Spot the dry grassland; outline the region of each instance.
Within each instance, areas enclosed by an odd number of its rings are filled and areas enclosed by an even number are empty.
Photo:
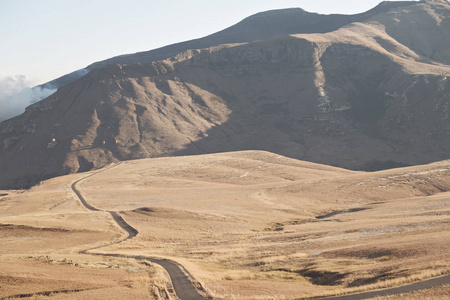
[[[140,253],[173,259],[181,263],[216,297],[243,299],[257,298],[289,298],[338,293],[391,285],[448,272],[449,222],[450,195],[442,192],[450,189],[450,162],[372,173],[355,172],[298,161],[264,152],[244,152],[180,158],[166,158],[128,162],[82,183],[79,188],[101,209],[123,210],[126,220],[141,232],[135,239],[114,247],[114,251],[133,254]],[[334,211],[341,211],[333,215],[325,216]]]
[[[100,246],[120,237],[121,233],[107,213],[92,213],[83,208],[71,192],[69,184],[84,175],[75,175],[49,180],[28,191],[0,191],[0,299],[12,299],[24,297],[35,299],[47,298],[58,299],[152,299],[151,295],[163,293],[170,284],[164,270],[158,265],[137,262],[133,260],[109,258],[78,254],[78,251],[95,246]]]
[[[373,173],[357,172],[299,161],[260,151],[239,152],[187,157],[148,159],[126,162],[80,182],[78,187],[90,204],[100,209],[121,211],[123,218],[140,232],[136,237],[122,243],[97,250],[102,252],[163,257],[179,262],[214,298],[233,299],[285,299],[345,293],[395,285],[449,272],[450,222],[450,167],[450,161]],[[18,294],[17,286],[27,286],[27,292],[64,289],[88,289],[81,292],[71,293],[69,298],[82,299],[88,295],[98,295],[98,300],[109,293],[116,295],[129,292],[128,298],[148,298],[154,289],[150,284],[156,281],[157,291],[167,289],[167,280],[160,269],[130,260],[106,258],[77,254],[79,250],[107,243],[121,234],[107,214],[100,212],[90,212],[80,206],[70,189],[70,184],[82,175],[78,174],[50,180],[24,193],[11,191],[0,199],[0,224],[13,224],[0,227],[1,251],[5,251],[0,258],[0,297]],[[445,293],[445,286],[429,293]],[[15,285],[7,277],[17,280],[27,279]],[[74,275],[64,277],[64,271]]]

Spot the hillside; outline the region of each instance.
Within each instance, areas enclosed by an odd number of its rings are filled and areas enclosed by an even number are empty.
[[[301,33],[273,37],[260,41],[235,43],[188,51],[158,62],[126,65],[111,65],[96,69],[78,80],[63,87],[50,97],[29,107],[24,114],[0,124],[0,139],[4,142],[0,152],[0,188],[27,188],[43,179],[59,175],[98,168],[115,161],[151,157],[183,155],[254,149],[265,150],[294,158],[358,170],[372,170],[431,162],[448,158],[450,146],[450,121],[448,117],[450,94],[448,57],[450,25],[448,21],[450,6],[447,1],[422,1],[410,3],[384,4],[371,12],[365,20],[352,23],[331,32],[319,33]],[[279,23],[280,19],[275,17],[273,26],[283,28]],[[260,17],[270,16],[277,13],[271,12]]]
[[[109,166],[97,172],[74,174],[50,179],[26,191],[0,191],[0,270],[0,298],[19,298],[22,293],[38,298],[40,293],[51,291],[55,299],[150,299],[169,299],[153,295],[171,290],[169,280],[160,267],[147,261],[132,259],[123,256],[148,256],[168,259],[182,265],[208,294],[218,299],[297,299],[378,289],[450,273],[449,253],[450,161],[369,173],[353,171],[293,159],[262,151],[242,151],[184,157],[170,157],[135,160]],[[107,211],[114,211],[139,232],[133,238],[120,242],[125,234],[114,222]],[[423,299],[446,299],[448,285],[429,293],[421,291]],[[99,211],[86,210],[71,188],[74,182],[86,201]],[[95,256],[79,251],[94,248]]]

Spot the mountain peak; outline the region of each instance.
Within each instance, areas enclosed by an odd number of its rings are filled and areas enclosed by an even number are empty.
[[[46,178],[68,173],[91,170],[115,161],[151,157],[209,153],[247,149],[265,150],[295,158],[349,168],[371,170],[447,159],[450,147],[450,46],[447,1],[402,2],[384,2],[370,11],[357,15],[321,15],[294,8],[256,14],[227,29],[207,37],[150,51],[117,57],[92,65],[89,74],[58,89],[56,93],[32,106],[23,114],[0,124],[0,187],[28,187]]]
[[[284,35],[303,33],[323,33],[330,32],[354,22],[361,22],[370,18],[377,14],[382,13],[394,8],[416,4],[416,1],[385,1],[376,7],[366,12],[354,15],[345,15],[337,14],[325,15],[309,12],[301,8],[292,8],[271,10],[254,14],[246,18],[234,25],[221,31],[202,38],[175,44],[148,51],[122,55],[91,64],[85,69],[90,70],[103,67],[110,64],[134,64],[139,63],[143,64],[168,58],[176,55],[181,52],[192,49],[208,48],[222,44],[243,43],[261,40],[265,40]],[[68,84],[66,80],[60,80],[56,79],[52,83]]]
[[[255,18],[263,16],[269,16],[286,14],[299,13],[308,13],[307,11],[301,8],[295,7],[291,8],[279,9],[270,10],[262,12],[257,13],[250,16],[244,19],[244,20],[247,19]]]

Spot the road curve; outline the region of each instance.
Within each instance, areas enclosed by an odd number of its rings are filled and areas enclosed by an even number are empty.
[[[127,239],[130,239],[134,237],[138,234],[138,231],[126,222],[117,212],[113,211],[108,211],[111,215],[117,224],[128,233],[128,236],[123,240],[119,242],[121,242]]]
[[[450,282],[450,275],[447,275],[409,284],[403,286],[390,288],[355,294],[329,297],[325,298],[317,298],[317,300],[356,300],[367,299],[376,297],[392,295],[411,292],[415,291],[445,284]]]
[[[80,179],[73,183],[71,187],[73,191],[77,196],[81,203],[88,209],[92,211],[100,211],[100,210],[92,206],[87,202],[78,189],[77,190],[76,184],[83,180],[96,174],[96,173],[90,175]]]
[[[152,262],[160,265],[167,270],[169,274],[176,294],[182,300],[186,299],[193,300],[203,300],[208,299],[201,296],[194,287],[192,283],[181,269],[176,263],[166,260],[145,256],[136,256],[116,254],[110,254],[90,253],[95,255],[111,257],[124,258],[132,258],[138,260],[144,260]]]
[[[138,260],[146,260],[161,265],[168,273],[171,279],[174,290],[180,300],[202,300],[209,299],[200,295],[191,282],[188,277],[176,263],[167,260],[144,256],[138,256],[115,254],[111,254],[95,253],[89,252],[89,254],[109,257],[130,258]],[[104,245],[79,251],[82,254],[88,254],[87,252],[93,250],[103,248],[115,244],[117,244],[134,237],[138,234],[138,230],[130,225],[122,218],[118,212],[114,211],[104,211],[110,214],[119,227],[120,227],[127,232],[128,236],[118,241]],[[74,182],[71,186],[72,190],[76,194],[82,205],[91,211],[102,211],[88,203],[77,187],[78,183],[101,172],[105,171],[118,165],[117,164],[111,167],[89,175],[82,178]]]

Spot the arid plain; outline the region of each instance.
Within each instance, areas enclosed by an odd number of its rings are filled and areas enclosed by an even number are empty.
[[[92,172],[69,175],[48,180],[26,191],[0,191],[0,300],[27,295],[34,298],[95,299],[171,299],[175,298],[167,275],[161,266],[147,262],[79,253],[84,250],[109,244],[125,235],[106,211],[119,211],[124,220],[139,231],[137,236],[121,243],[96,249],[95,252],[150,256],[169,259],[182,265],[192,276],[201,290],[216,299],[289,299],[340,294],[392,286],[449,273],[450,221],[450,170],[450,161],[370,173],[351,171],[292,159],[262,151],[245,151],[228,153],[183,157],[136,160],[113,165],[89,177]],[[406,295],[400,299],[447,299],[450,286],[443,286]],[[86,177],[77,187],[89,203],[101,211],[90,212],[81,204],[71,188],[72,183]]]

